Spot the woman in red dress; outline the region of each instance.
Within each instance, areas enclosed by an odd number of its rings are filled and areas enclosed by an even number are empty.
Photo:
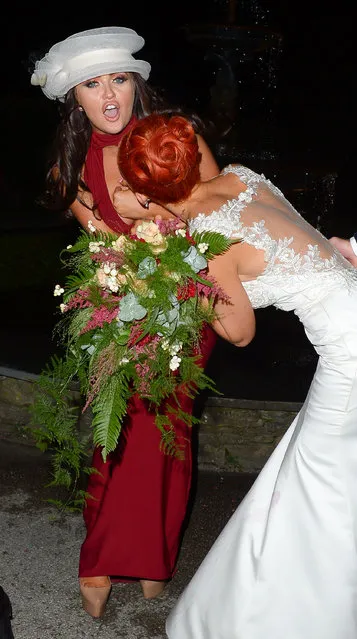
[[[65,211],[69,209],[83,227],[93,226],[98,230],[128,234],[133,219],[140,214],[140,206],[130,190],[117,192],[121,178],[117,164],[117,150],[121,137],[139,119],[160,106],[160,100],[146,83],[150,72],[150,64],[131,55],[144,46],[144,40],[133,30],[121,27],[106,27],[82,32],[57,43],[36,65],[30,83],[40,86],[47,97],[58,102],[62,111],[47,179],[47,190],[42,200],[44,207]],[[130,404],[118,449],[104,462],[99,449],[94,450],[92,465],[98,471],[90,476],[87,490],[90,496],[83,513],[87,532],[81,548],[79,566],[80,587],[85,610],[94,617],[102,617],[113,580],[139,580],[145,598],[155,598],[174,574],[191,484],[192,462],[190,428],[176,419],[177,437],[186,442],[185,460],[180,460],[164,454],[160,449],[160,434],[144,402],[136,395]],[[204,139],[197,134],[202,159],[200,167],[202,178],[207,180],[218,173],[218,166]],[[215,333],[208,325],[201,346],[202,366],[206,363],[216,341]],[[183,395],[180,405],[185,412],[192,412],[194,400]],[[151,205],[153,215],[165,214],[159,205]],[[116,209],[112,204],[115,192]]]

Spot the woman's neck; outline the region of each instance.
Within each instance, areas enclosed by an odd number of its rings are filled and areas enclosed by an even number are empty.
[[[162,205],[172,214],[180,219],[184,222],[187,223],[189,219],[196,217],[200,210],[205,199],[205,184],[201,182],[195,186],[190,195],[184,200],[179,202]]]

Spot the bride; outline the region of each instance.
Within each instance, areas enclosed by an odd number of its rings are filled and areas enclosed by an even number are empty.
[[[294,312],[319,356],[316,372],[303,407],[178,600],[166,622],[168,639],[357,639],[357,492],[356,488],[357,458],[357,272],[327,240],[301,216],[268,179],[239,164],[226,166],[217,177],[205,182],[200,180],[198,167],[200,156],[195,135],[190,123],[180,116],[153,114],[141,120],[124,138],[119,149],[118,163],[121,174],[143,207],[143,216],[150,216],[150,201],[156,202],[188,224],[190,232],[213,230],[237,240],[226,253],[210,261],[209,272],[230,297],[230,304],[218,303],[214,329],[223,337],[239,347],[253,340],[255,330],[254,309],[273,305],[281,310]]]

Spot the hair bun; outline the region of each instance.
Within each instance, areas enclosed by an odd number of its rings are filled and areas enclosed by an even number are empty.
[[[189,195],[193,187],[199,180],[199,163],[201,155],[198,150],[197,138],[191,122],[182,116],[176,115],[151,114],[139,121],[123,139],[118,156],[119,168],[124,178],[133,190],[146,195],[156,202],[168,203],[182,200]]]

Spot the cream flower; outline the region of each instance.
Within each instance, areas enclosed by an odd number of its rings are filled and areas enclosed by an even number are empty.
[[[104,245],[104,242],[102,241],[99,241],[95,242],[89,242],[88,248],[90,253],[97,253],[101,251],[100,247]]]
[[[197,247],[199,252],[203,254],[204,253],[206,252],[209,247],[210,246],[206,243],[199,243]]]
[[[119,288],[119,286],[116,278],[114,277],[107,277],[107,285],[112,292],[118,292]]]
[[[99,268],[96,272],[96,279],[99,284],[102,288],[109,288],[113,292],[117,292],[120,286],[127,283],[127,278],[124,274],[118,273],[115,269],[111,269],[106,263],[103,268]]]
[[[181,342],[179,342],[175,344],[172,344],[169,348],[170,355],[173,356],[177,355],[177,353],[182,349],[183,343]]]
[[[58,284],[56,284],[55,287],[53,295],[55,296],[59,296],[63,294],[64,293],[64,289]]]
[[[116,240],[112,242],[112,246],[114,250],[120,252],[124,250],[127,246],[128,245],[128,241],[125,235],[120,235]]]
[[[180,365],[181,361],[181,358],[174,355],[170,361],[169,365],[170,369],[170,370],[174,371],[178,369]]]
[[[166,240],[160,232],[159,228],[154,222],[150,221],[144,221],[136,228],[136,234],[138,238],[143,240],[154,247],[152,251],[156,254],[165,250],[166,250],[167,244]]]
[[[161,348],[166,351],[167,350],[169,349],[170,343],[169,345],[169,340],[165,338],[163,338],[161,342]]]

